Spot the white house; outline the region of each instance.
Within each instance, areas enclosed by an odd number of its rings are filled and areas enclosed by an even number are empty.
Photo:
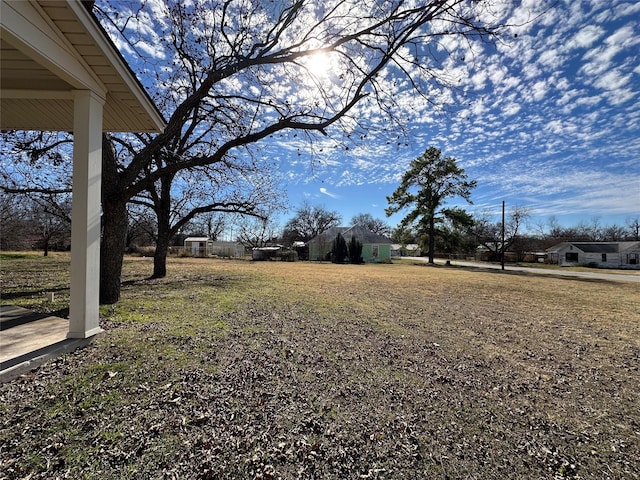
[[[99,315],[100,208],[102,167],[102,132],[161,132],[166,122],[90,10],[92,2],[82,2],[78,0],[47,0],[11,1],[1,0],[0,5],[0,128],[8,130],[40,130],[73,132],[73,186],[70,301],[68,338],[88,338],[99,332]]]
[[[640,269],[640,241],[631,241],[627,242],[563,242],[552,247],[546,250],[548,257],[548,261],[563,266],[574,266],[583,265],[604,268]]]

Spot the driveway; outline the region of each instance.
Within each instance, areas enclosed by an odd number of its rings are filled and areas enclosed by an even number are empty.
[[[575,277],[579,278],[612,281],[640,282],[640,272],[636,273],[623,274],[611,273],[604,273],[593,271],[586,272],[552,268],[542,268],[515,266],[505,265],[505,271],[523,272],[527,273],[545,275],[553,275],[567,277]],[[456,260],[450,260],[452,266],[456,266],[489,269],[501,270],[501,265],[487,262],[479,262]],[[410,260],[428,262],[428,257],[401,257]],[[447,260],[441,259],[435,259],[436,264],[444,265]]]

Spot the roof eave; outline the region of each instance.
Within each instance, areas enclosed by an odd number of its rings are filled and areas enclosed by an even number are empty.
[[[72,0],[67,3],[77,17],[93,40],[110,62],[130,90],[132,92],[151,120],[156,132],[162,132],[166,126],[166,122],[163,116],[151,98],[114,44],[110,39],[107,33],[99,23],[97,19],[80,0]]]

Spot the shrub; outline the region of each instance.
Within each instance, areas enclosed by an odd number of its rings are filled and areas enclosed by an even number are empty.
[[[343,237],[340,233],[338,233],[333,243],[332,254],[332,263],[344,263],[345,258],[347,258],[348,254],[348,250],[346,242]]]
[[[362,252],[363,246],[361,242],[357,240],[355,236],[352,236],[350,241],[348,245],[348,254],[350,263],[355,264],[359,264],[363,263]]]
[[[149,257],[153,257],[155,253],[155,246],[142,246],[132,245],[129,250],[130,255],[134,256]]]
[[[283,261],[290,262],[294,262],[298,261],[298,253],[294,250],[284,250],[279,253],[280,260]]]

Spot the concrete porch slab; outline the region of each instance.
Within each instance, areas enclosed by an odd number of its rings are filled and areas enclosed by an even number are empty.
[[[69,320],[45,314],[36,313],[21,307],[6,305],[0,305],[0,382],[8,381],[40,365],[50,359],[89,344],[93,338],[83,339],[66,339],[69,328]]]

